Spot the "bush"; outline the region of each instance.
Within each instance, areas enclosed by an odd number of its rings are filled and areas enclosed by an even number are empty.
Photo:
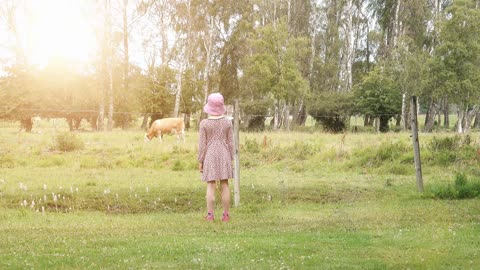
[[[175,161],[172,168],[173,171],[181,171],[185,170],[185,166],[186,167],[184,163],[180,160],[175,160]]]
[[[55,149],[60,151],[69,152],[77,150],[80,150],[84,148],[84,144],[83,142],[76,134],[68,132],[63,132],[65,133],[61,133],[56,136],[56,142]]]
[[[244,147],[246,151],[246,152],[251,153],[259,153],[260,151],[260,147],[256,140],[254,139],[250,139],[246,138],[245,142]]]
[[[428,162],[434,165],[446,166],[450,165],[454,163],[474,163],[480,161],[478,158],[477,149],[475,145],[472,145],[472,141],[469,135],[464,137],[458,136],[438,138],[439,137],[433,137],[431,141],[427,145],[426,150],[428,151],[425,156]]]
[[[478,180],[472,181],[468,181],[467,176],[463,173],[457,173],[455,176],[454,185],[449,184],[446,186],[433,186],[431,192],[434,198],[445,199],[463,199],[474,198],[480,195],[480,181]]]
[[[429,150],[433,152],[446,151],[444,150],[451,151],[456,151],[461,145],[461,137],[459,136],[449,137],[439,138],[434,136],[427,146]]]

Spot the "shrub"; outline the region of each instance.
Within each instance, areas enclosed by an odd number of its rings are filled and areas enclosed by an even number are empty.
[[[449,184],[446,186],[433,186],[431,192],[434,198],[445,199],[463,199],[472,198],[476,197],[480,195],[480,182],[478,179],[473,181],[468,181],[467,176],[463,173],[457,173],[455,176],[454,185]]]
[[[183,171],[185,168],[185,164],[180,160],[176,160],[173,165],[172,170],[175,171]]]
[[[80,150],[84,148],[84,144],[83,142],[76,134],[68,132],[63,132],[65,133],[60,133],[56,136],[56,140],[55,149],[60,151],[69,152],[77,150]]]
[[[459,148],[461,144],[461,140],[460,136],[456,136],[452,137],[446,137],[442,138],[434,137],[432,139],[428,144],[427,148],[433,152],[437,152],[445,150],[451,151],[455,151]]]
[[[246,152],[251,153],[258,153],[260,152],[260,148],[259,145],[255,139],[250,139],[246,138],[245,142],[244,147],[246,151]]]

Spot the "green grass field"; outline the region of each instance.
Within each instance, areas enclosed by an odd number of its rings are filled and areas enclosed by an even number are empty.
[[[241,201],[239,207],[231,209],[232,221],[226,224],[217,220],[212,223],[205,222],[205,186],[199,179],[196,158],[197,132],[187,132],[186,144],[177,144],[171,135],[162,142],[143,143],[143,131],[137,130],[95,133],[91,132],[74,133],[85,146],[81,150],[66,152],[56,150],[56,133],[49,124],[40,125],[31,133],[18,132],[18,128],[5,123],[0,130],[0,269],[413,269],[478,269],[480,262],[480,198],[443,200],[434,195],[437,188],[454,184],[455,175],[462,171],[471,182],[480,181],[480,133],[473,133],[467,138],[460,138],[461,144],[455,151],[438,150],[446,141],[438,138],[452,138],[455,134],[437,133],[420,135],[425,188],[425,194],[418,194],[416,190],[410,133],[367,134],[328,134],[316,132],[241,133]],[[217,215],[222,212],[217,198]]]

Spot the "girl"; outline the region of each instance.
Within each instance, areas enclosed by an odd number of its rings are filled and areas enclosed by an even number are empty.
[[[207,216],[204,218],[208,221],[214,221],[214,209],[216,182],[220,180],[222,205],[224,210],[222,220],[227,223],[230,219],[229,213],[230,201],[230,192],[227,180],[233,178],[233,174],[232,163],[234,152],[232,124],[225,116],[226,109],[224,105],[224,97],[219,93],[213,93],[208,96],[207,104],[203,108],[208,115],[208,118],[201,121],[199,131],[199,150],[198,155],[199,169],[202,174],[201,180],[207,183],[206,197],[207,205]]]

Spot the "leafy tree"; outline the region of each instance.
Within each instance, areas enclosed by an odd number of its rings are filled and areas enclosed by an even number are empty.
[[[354,92],[356,103],[356,107],[357,111],[365,115],[369,115],[374,117],[378,117],[380,120],[379,128],[381,132],[387,132],[389,129],[389,120],[396,115],[401,114],[401,108],[402,100],[399,94],[398,86],[392,77],[392,75],[380,67],[377,67],[367,75],[362,82],[356,85]]]
[[[459,107],[457,129],[458,133],[468,132],[473,117],[478,110],[480,94],[480,10],[477,6],[477,2],[472,0],[455,0],[451,6],[447,8],[447,19],[442,26],[439,38],[440,42],[434,54],[434,58],[431,64],[439,74],[433,77],[443,85],[442,90],[446,92],[452,101],[456,103]]]

